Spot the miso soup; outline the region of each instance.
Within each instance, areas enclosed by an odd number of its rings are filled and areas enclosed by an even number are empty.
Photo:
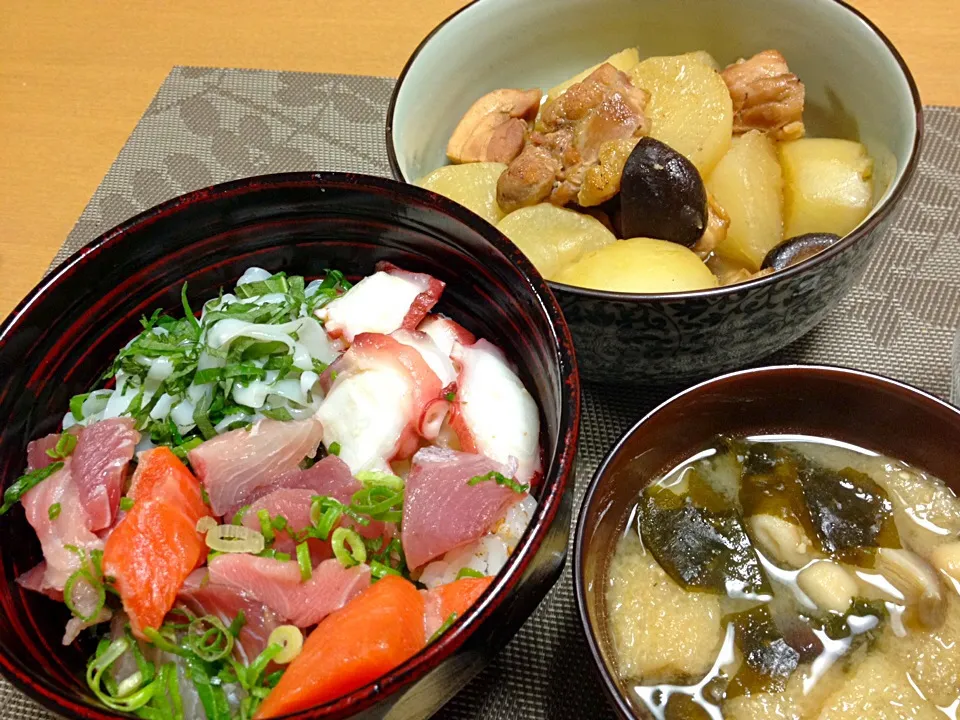
[[[792,435],[720,439],[644,489],[633,508],[605,576],[607,636],[613,649],[621,684],[658,717],[670,720],[734,718],[738,720],[956,718],[960,698],[960,500],[941,481],[898,460],[833,441]]]

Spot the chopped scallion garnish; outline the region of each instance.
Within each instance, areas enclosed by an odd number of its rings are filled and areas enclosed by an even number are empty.
[[[71,455],[76,447],[78,440],[77,436],[68,432],[64,432],[59,438],[54,448],[46,449],[46,454],[50,457],[56,460],[62,460]]]
[[[48,508],[48,518],[52,521],[56,519],[60,515],[61,511],[61,503],[52,503]]]
[[[361,536],[353,529],[339,527],[333,532],[331,545],[335,556],[344,567],[351,567],[365,562],[367,558],[365,545]]]
[[[305,582],[311,579],[312,575],[312,560],[308,543],[305,541],[296,545],[296,555],[302,581]]]
[[[463,567],[465,568],[461,568],[456,577],[456,581],[465,578],[484,578],[487,576],[483,573],[468,567]]]
[[[476,486],[482,482],[494,480],[498,485],[510,488],[512,491],[523,494],[529,490],[529,485],[522,484],[512,478],[510,478],[497,471],[491,471],[485,474],[472,477],[468,482],[468,486]]]
[[[455,611],[448,616],[437,630],[430,637],[427,644],[431,644],[441,637],[454,623],[457,619],[458,615]]]

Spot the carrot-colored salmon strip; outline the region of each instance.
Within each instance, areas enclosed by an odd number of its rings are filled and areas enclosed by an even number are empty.
[[[133,507],[111,532],[104,549],[103,566],[105,575],[112,576],[135,635],[142,638],[144,628],[158,628],[173,605],[177,594],[186,578],[205,555],[206,546],[202,537],[196,530],[197,521],[210,513],[203,501],[199,482],[169,448],[158,448],[141,453],[129,495],[134,501]]]
[[[301,653],[289,666],[277,685],[264,701],[255,717],[259,719],[275,717],[329,702],[369,683],[401,664],[425,646],[424,627],[424,601],[412,583],[399,577],[387,576],[377,582],[344,607],[323,620],[307,639]]]
[[[472,606],[493,580],[493,577],[474,578],[470,577],[465,577],[450,583],[435,588],[430,592],[437,602],[440,616],[445,619],[455,613],[458,619]]]

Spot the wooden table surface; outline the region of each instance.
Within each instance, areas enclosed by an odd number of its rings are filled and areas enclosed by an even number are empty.
[[[222,66],[396,76],[420,39],[441,20],[463,4],[464,0],[219,0],[129,3],[124,0],[34,0],[0,0],[0,318],[5,317],[42,275],[167,73],[175,65]],[[960,34],[957,27],[958,0],[851,0],[889,35],[911,66],[926,104],[960,105]]]

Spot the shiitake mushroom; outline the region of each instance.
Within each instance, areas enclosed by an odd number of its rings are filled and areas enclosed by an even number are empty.
[[[671,241],[689,247],[693,246],[703,234],[707,221],[707,193],[698,170],[688,159],[664,143],[650,137],[642,137],[629,156],[623,170],[620,189],[621,229],[625,238],[642,237]]]
[[[830,233],[808,233],[784,240],[767,252],[761,264],[761,269],[782,270],[789,266],[802,261],[831,246],[841,239],[838,235]]]

